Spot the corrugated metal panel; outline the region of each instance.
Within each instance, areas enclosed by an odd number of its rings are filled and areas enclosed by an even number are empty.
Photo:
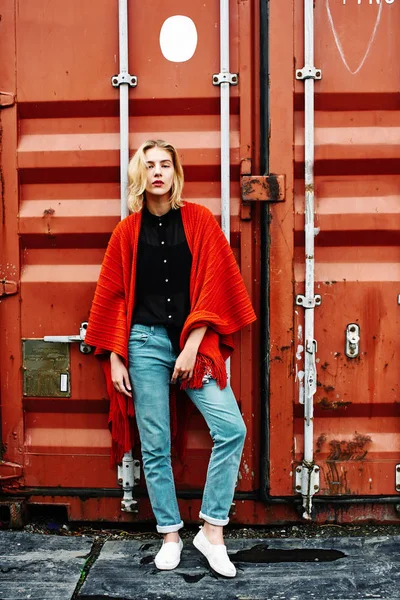
[[[399,308],[398,301],[400,274],[399,224],[400,212],[398,85],[399,76],[397,27],[400,16],[400,5],[330,2],[315,5],[315,64],[323,73],[322,81],[316,82],[315,161],[316,225],[320,231],[315,240],[316,293],[322,295],[322,305],[315,310],[315,337],[318,343],[318,387],[315,399],[314,438],[316,463],[321,467],[321,495],[395,495],[395,467],[400,457],[399,362]],[[303,309],[297,307],[292,321],[294,294],[304,293],[304,147],[303,83],[296,82],[294,98],[294,124],[284,126],[286,148],[293,136],[294,215],[287,215],[283,207],[276,207],[272,224],[271,301],[272,337],[272,444],[271,448],[272,494],[277,495],[293,493],[292,460],[301,462],[303,449],[303,408],[299,403],[299,381],[296,376],[303,368]],[[274,47],[271,55],[272,75],[272,131],[282,116],[282,103],[290,111],[291,91],[289,49],[279,58]],[[297,67],[303,67],[303,15],[300,3],[296,4],[293,49]],[[345,356],[345,332],[351,322],[361,327],[360,352],[356,359]],[[288,163],[272,134],[271,157],[276,173],[289,168]],[[297,355],[293,363],[289,357],[283,366],[279,349],[289,345]],[[275,5],[271,17],[282,25],[285,17]],[[285,303],[274,314],[274,297],[284,295]],[[285,89],[285,103],[274,89],[274,82]],[[276,432],[285,427],[285,451]],[[285,408],[277,394],[283,384]],[[276,71],[285,59],[285,67],[281,75]],[[294,257],[293,276],[290,264],[293,245]]]
[[[107,406],[105,387],[99,365],[93,356],[80,354],[78,344],[71,345],[70,362],[71,398],[21,397],[20,375],[21,363],[20,340],[53,335],[76,335],[87,317],[107,240],[119,217],[119,138],[118,93],[109,80],[118,70],[118,4],[110,0],[94,5],[90,0],[45,2],[22,0],[14,15],[15,3],[9,0],[3,19],[8,28],[8,63],[2,63],[1,73],[9,73],[10,89],[18,92],[18,112],[10,108],[8,129],[2,113],[4,136],[7,141],[8,164],[1,158],[8,185],[18,177],[18,188],[7,196],[7,259],[15,265],[15,277],[21,281],[21,295],[4,302],[2,327],[7,336],[14,335],[2,363],[3,441],[7,447],[6,458],[24,464],[23,478],[12,485],[39,488],[116,488],[116,473],[109,468],[110,437],[107,428]],[[219,72],[219,3],[215,0],[189,4],[181,0],[170,2],[129,2],[129,36],[130,68],[140,83],[130,94],[130,146],[132,151],[147,138],[162,137],[178,147],[186,171],[185,199],[207,205],[220,218],[219,88],[212,85],[212,74]],[[241,73],[242,88],[231,88],[231,214],[232,246],[241,266],[247,286],[257,302],[258,279],[255,274],[254,222],[240,220],[240,160],[253,158],[253,76],[251,65],[253,15],[251,5],[231,3],[231,70]],[[258,433],[257,361],[253,366],[252,357],[258,355],[254,332],[249,328],[236,337],[238,348],[232,360],[232,382],[249,430],[238,490],[247,491],[257,488],[258,456],[254,451]],[[200,415],[194,412],[190,420],[186,465],[176,465],[179,489],[200,489],[204,482],[211,442]],[[183,63],[168,62],[162,55],[158,40],[163,21],[175,14],[184,14],[193,19],[198,32],[198,47],[192,59]],[[83,519],[114,518],[119,501],[116,496],[111,510],[96,504],[89,513],[82,510]],[[9,372],[11,354],[14,367],[12,385],[7,384],[3,374]],[[21,247],[21,268],[18,264],[17,226]],[[18,132],[18,139],[11,143],[13,130]],[[15,56],[17,79],[13,82]],[[15,18],[16,40],[12,39]]]

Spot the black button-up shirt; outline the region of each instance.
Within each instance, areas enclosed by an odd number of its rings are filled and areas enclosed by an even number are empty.
[[[135,306],[132,322],[147,325],[157,324],[166,326],[170,338],[175,350],[179,353],[179,339],[182,327],[190,310],[190,274],[192,262],[192,258],[183,227],[180,209],[172,209],[163,216],[152,215],[144,205],[138,245],[136,277]]]

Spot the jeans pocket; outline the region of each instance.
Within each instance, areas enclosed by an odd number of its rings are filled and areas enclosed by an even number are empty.
[[[129,342],[130,346],[132,344],[134,348],[140,348],[144,346],[147,342],[150,336],[150,334],[145,332],[133,329],[132,329],[130,333],[130,337]]]

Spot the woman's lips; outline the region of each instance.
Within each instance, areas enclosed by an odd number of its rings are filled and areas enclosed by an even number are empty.
[[[156,181],[155,183],[154,181],[152,185],[156,187],[160,187],[164,184],[163,183],[162,181]]]

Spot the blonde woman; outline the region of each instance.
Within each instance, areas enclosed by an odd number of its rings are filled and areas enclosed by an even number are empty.
[[[163,544],[154,561],[159,569],[173,569],[179,564],[183,544],[178,532],[183,526],[177,501],[171,464],[169,399],[170,385],[177,384],[183,389],[205,418],[214,444],[208,469],[200,515],[204,523],[193,542],[215,571],[227,577],[235,577],[236,569],[229,559],[223,537],[223,528],[228,522],[246,431],[245,425],[227,378],[225,361],[233,350],[232,334],[253,321],[255,316],[234,256],[212,213],[204,206],[182,201],[183,171],[176,148],[162,140],[150,140],[141,145],[129,164],[129,207],[132,214],[117,225],[109,242],[92,306],[86,338],[87,343],[96,346],[96,353],[104,359],[110,401],[110,418],[113,443],[113,457],[117,463],[130,448],[128,417],[133,414],[133,404],[141,442],[143,465],[149,497],[157,523],[157,531],[163,535]]]

